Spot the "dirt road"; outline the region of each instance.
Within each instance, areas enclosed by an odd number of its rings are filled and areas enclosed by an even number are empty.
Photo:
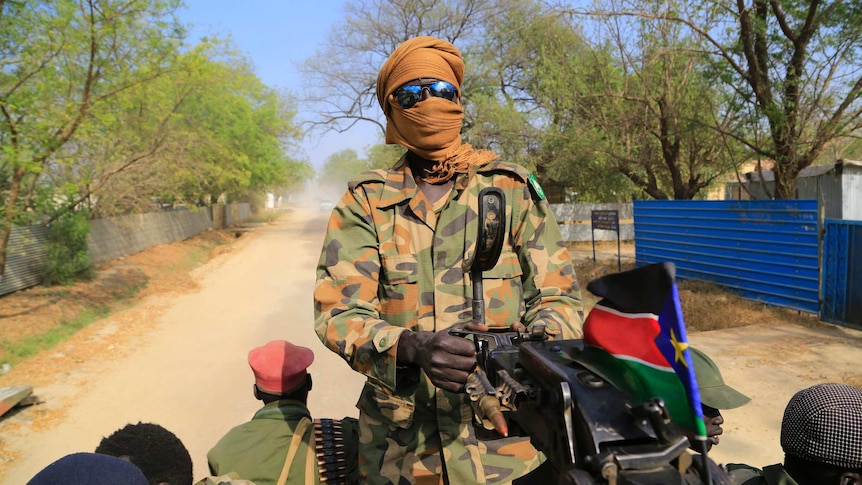
[[[21,485],[44,466],[67,453],[93,450],[101,438],[130,422],[156,422],[177,433],[193,456],[195,478],[207,474],[205,452],[231,427],[250,418],[259,405],[251,395],[251,376],[245,359],[248,350],[271,339],[286,338],[314,349],[317,357],[310,371],[316,376],[310,406],[315,417],[356,416],[354,404],[363,381],[321,344],[312,330],[312,288],[325,220],[315,212],[297,212],[276,224],[262,227],[242,239],[235,251],[221,256],[198,270],[199,290],[189,294],[157,296],[97,323],[52,352],[57,355],[71,352],[73,346],[105,344],[103,360],[84,363],[37,391],[47,402],[18,413],[6,422],[2,438],[17,456],[0,458],[10,462],[3,484]],[[835,326],[817,330],[788,325],[769,328],[757,326],[691,334],[690,340],[715,358],[728,382],[754,399],[741,409],[726,411],[725,437],[711,455],[719,462],[743,462],[758,466],[779,462],[782,458],[777,436],[784,406],[795,391],[818,382],[839,381],[862,386],[862,333]],[[129,322],[154,321],[122,346],[108,345],[108,336],[125,331]],[[39,409],[65,409],[58,423],[39,423]]]
[[[177,297],[162,296],[150,299],[130,310],[94,324],[91,340],[115,331],[126,321],[158,315],[154,328],[124,349],[105,348],[105,353],[117,353],[116,357],[98,366],[88,366],[37,392],[47,403],[27,409],[31,413],[43,406],[67,409],[63,422],[40,432],[38,422],[22,423],[25,432],[2,436],[21,452],[11,465],[2,483],[20,485],[53,460],[72,452],[94,450],[101,438],[131,422],[155,422],[178,434],[194,459],[194,475],[199,478],[207,474],[206,451],[231,427],[249,419],[260,405],[252,396],[252,377],[245,357],[250,348],[282,337],[315,350],[316,358],[310,369],[315,378],[309,404],[316,417],[356,416],[355,401],[363,382],[342,360],[323,346],[313,331],[312,293],[316,261],[319,255],[325,221],[315,213],[297,213],[285,221],[259,229],[235,250],[201,268],[199,291]],[[12,419],[26,421],[26,413],[20,413]]]

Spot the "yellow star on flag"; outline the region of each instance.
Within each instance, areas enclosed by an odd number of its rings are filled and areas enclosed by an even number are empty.
[[[687,368],[687,361],[683,357],[683,353],[690,345],[686,342],[682,341],[678,341],[675,334],[672,329],[670,332],[670,337],[671,343],[675,350],[675,362],[682,362]]]

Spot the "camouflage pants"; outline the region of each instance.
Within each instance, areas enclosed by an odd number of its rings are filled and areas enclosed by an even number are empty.
[[[372,412],[365,412],[362,405],[359,420],[359,469],[366,483],[372,485],[442,484],[444,472],[450,485],[465,484],[506,484],[538,467],[543,462],[543,455],[539,454],[526,437],[512,437],[478,441],[471,423],[472,410],[466,402],[460,402],[460,396],[438,390],[432,400],[435,405],[427,406],[417,405],[410,419],[404,419],[394,424],[390,416],[374,412],[380,407],[372,406]],[[445,460],[445,471],[440,459],[442,455]]]

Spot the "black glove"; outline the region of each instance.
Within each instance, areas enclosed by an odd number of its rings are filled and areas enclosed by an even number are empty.
[[[453,392],[458,392],[462,391],[469,375],[476,365],[476,357],[475,346],[473,342],[464,338],[451,335],[445,330],[440,332],[412,331],[402,333],[399,340],[397,353],[398,363],[402,365],[417,365],[422,368],[425,373],[436,387]]]

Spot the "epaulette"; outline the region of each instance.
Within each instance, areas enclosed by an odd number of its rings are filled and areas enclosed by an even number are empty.
[[[513,174],[523,182],[529,186],[531,195],[535,201],[539,201],[547,199],[545,193],[534,174],[529,171],[524,167],[518,164],[496,161],[494,161],[481,167],[477,171],[480,173],[484,173],[496,171],[504,171]]]
[[[349,190],[353,191],[359,186],[364,183],[373,182],[385,182],[387,171],[383,169],[374,169],[362,173],[351,179],[348,183]]]
[[[339,485],[348,483],[348,460],[341,420],[323,418],[314,420],[315,445],[320,481]]]
[[[528,181],[530,173],[526,168],[518,164],[496,160],[477,168],[477,173],[484,173],[498,171],[502,171],[511,173],[524,182]]]

